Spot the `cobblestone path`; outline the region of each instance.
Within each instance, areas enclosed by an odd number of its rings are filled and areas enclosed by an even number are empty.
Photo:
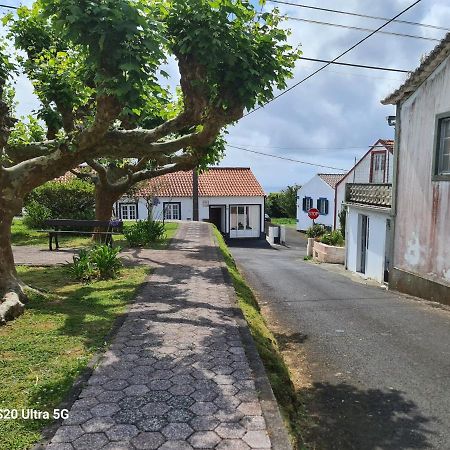
[[[254,381],[233,313],[233,305],[223,276],[208,224],[186,223],[181,225],[170,251],[149,252],[145,262],[156,268],[130,309],[129,314],[100,363],[70,410],[70,416],[58,429],[46,450],[143,449],[206,449],[231,450],[272,448]]]

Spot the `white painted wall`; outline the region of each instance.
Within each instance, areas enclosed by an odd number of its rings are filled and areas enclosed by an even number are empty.
[[[260,228],[259,232],[264,231],[264,197],[260,196],[251,196],[247,197],[199,197],[199,221],[209,220],[209,206],[220,205],[225,205],[225,214],[222,216],[224,221],[223,225],[227,232],[229,232],[229,209],[230,205],[259,205],[261,209]],[[163,216],[163,206],[164,202],[174,202],[181,203],[181,220],[192,220],[193,216],[193,202],[192,197],[158,197],[159,203],[153,207],[153,218],[157,220],[162,220]],[[138,205],[138,215],[139,219],[147,219],[147,213],[146,202],[140,198]],[[124,199],[118,202],[125,202],[128,200]],[[252,214],[257,214],[253,210]]]
[[[316,175],[299,189],[297,195],[297,230],[301,230],[303,231],[309,228],[312,224],[312,220],[309,218],[307,212],[302,211],[303,201],[303,197],[311,197],[313,200],[313,207],[317,208],[317,200],[320,198],[327,198],[329,202],[329,209],[327,215],[322,215],[314,222],[329,226],[333,228],[334,224],[334,203],[335,199],[334,194],[335,193],[334,189],[330,186],[317,175]]]
[[[398,158],[397,199],[397,211],[394,246],[394,267],[421,276],[449,284],[450,280],[450,181],[432,181],[432,166],[434,155],[435,123],[437,114],[450,114],[450,57],[448,57],[418,89],[414,94],[401,104],[400,115],[400,146]]]
[[[339,228],[339,219],[338,215],[342,208],[342,206],[345,201],[345,191],[347,183],[370,183],[370,168],[373,150],[374,151],[384,150],[382,148],[378,147],[367,153],[361,159],[336,186],[336,203],[335,218],[336,228]],[[393,175],[393,154],[386,149],[387,154],[386,169],[386,183],[392,183]]]
[[[366,270],[365,274],[360,274],[361,276],[375,280],[381,283],[384,279],[385,258],[386,236],[386,222],[390,217],[388,210],[378,209],[366,207],[360,207],[348,204],[348,213],[346,225],[346,266],[349,271],[357,273],[360,250],[360,236],[359,215],[363,214],[369,217],[369,233],[366,260]]]

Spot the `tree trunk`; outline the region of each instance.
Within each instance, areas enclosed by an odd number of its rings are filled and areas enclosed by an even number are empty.
[[[24,286],[19,279],[16,271],[11,244],[11,227],[13,218],[17,210],[17,201],[7,202],[4,198],[0,198],[0,325],[3,325],[7,321],[12,320],[23,313],[26,297],[24,291]]]
[[[110,221],[112,218],[114,205],[116,201],[118,201],[121,196],[121,193],[112,192],[106,188],[100,183],[96,183],[95,188],[95,219],[103,221]],[[100,243],[104,243],[108,241],[107,236],[104,234],[95,233],[93,236],[94,241]],[[104,232],[109,231],[106,226],[106,228],[97,228],[96,231],[100,231]]]

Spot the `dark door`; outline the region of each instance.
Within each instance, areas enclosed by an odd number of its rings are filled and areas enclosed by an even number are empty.
[[[211,208],[210,206],[209,211],[209,221],[215,225],[222,233],[223,231],[221,225],[222,220],[221,219],[222,214],[221,213],[222,209],[220,208]]]
[[[364,274],[366,271],[366,264],[367,254],[369,227],[369,218],[365,215],[360,215],[360,241],[359,246],[360,250],[359,261],[359,272]]]

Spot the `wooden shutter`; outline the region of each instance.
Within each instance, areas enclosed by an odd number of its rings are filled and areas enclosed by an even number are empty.
[[[302,210],[305,211],[306,211],[306,203],[307,197],[304,197],[302,201]]]

